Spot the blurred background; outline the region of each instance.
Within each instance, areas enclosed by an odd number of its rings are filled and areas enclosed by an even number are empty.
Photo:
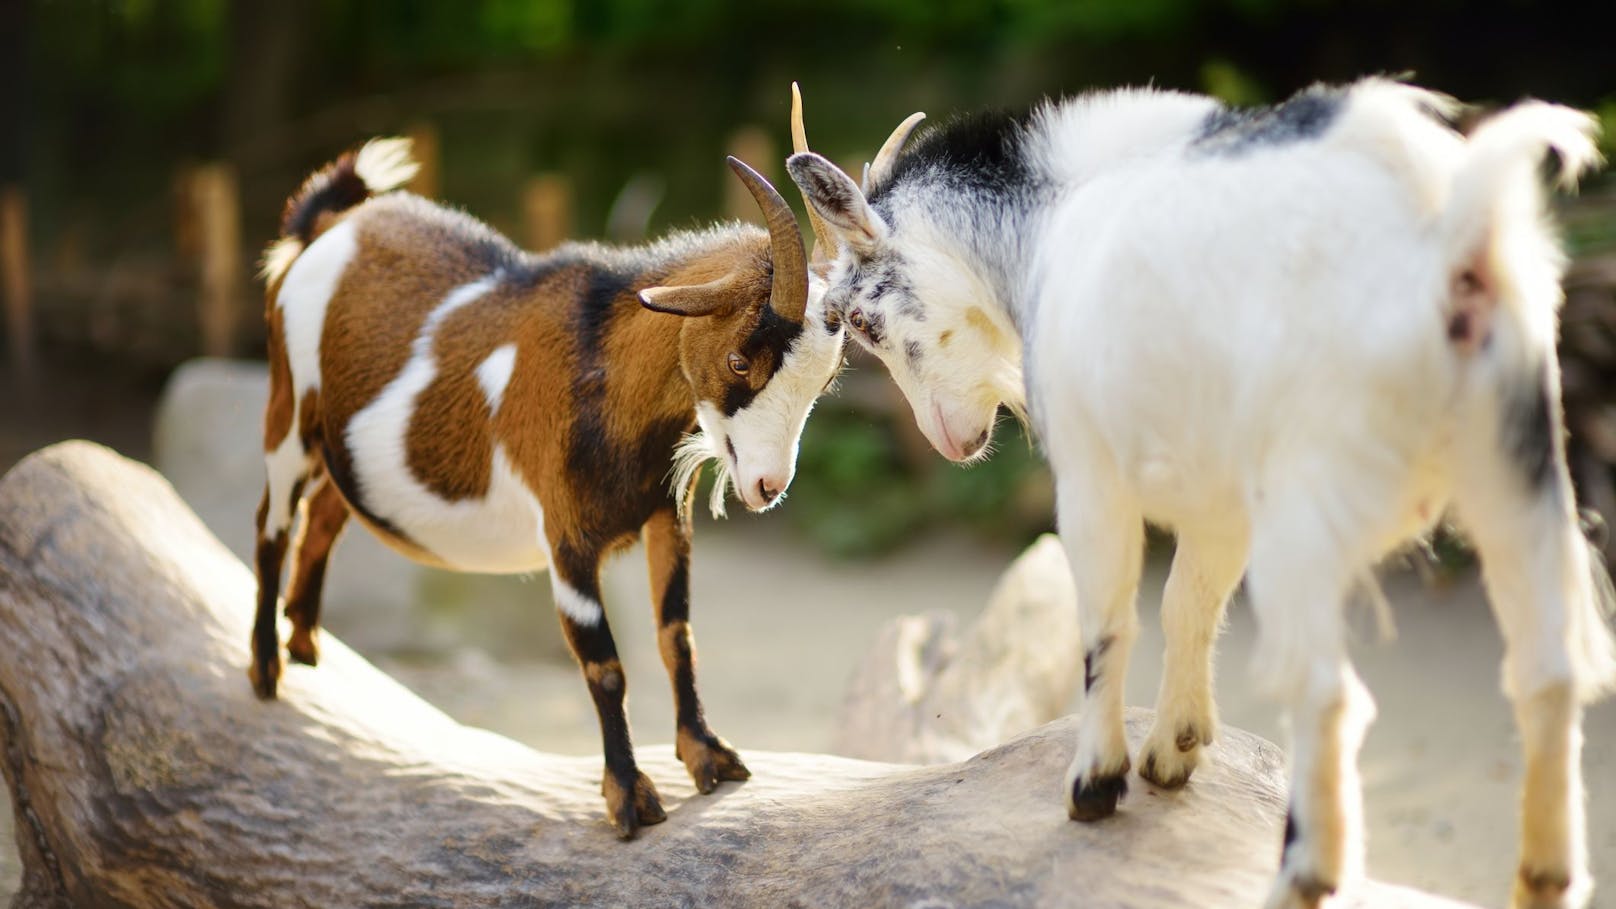
[[[0,0],[0,297],[4,302],[0,468],[58,438],[91,437],[160,467],[230,546],[245,554],[261,477],[257,459],[263,329],[255,260],[274,235],[281,205],[307,172],[374,134],[411,135],[425,167],[412,189],[464,208],[534,250],[570,237],[627,242],[756,210],[721,163],[726,152],[744,157],[801,207],[784,174],[790,81],[802,83],[811,144],[854,171],[905,114],[1033,104],[1041,97],[1140,82],[1215,94],[1235,104],[1272,102],[1314,81],[1399,72],[1484,108],[1532,95],[1596,111],[1616,138],[1616,4],[1435,0],[820,0],[814,3],[717,0]],[[822,749],[849,671],[884,620],[934,608],[974,616],[1004,564],[1051,521],[1051,482],[1016,425],[1004,424],[993,460],[965,471],[932,454],[879,365],[851,350],[851,370],[810,421],[790,502],[779,511],[698,530],[695,620],[714,725],[744,748]],[[1383,716],[1365,751],[1374,868],[1382,876],[1496,904],[1513,867],[1515,744],[1494,671],[1500,647],[1459,549],[1392,579],[1405,640],[1392,647],[1366,640],[1359,658]],[[328,598],[333,629],[452,712],[552,751],[597,749],[593,717],[549,614],[546,580],[469,578],[410,568],[357,532],[342,544]],[[1616,506],[1616,181],[1602,176],[1559,204],[1573,258],[1562,346],[1575,471],[1584,501],[1608,513]],[[634,715],[644,741],[667,741],[673,729],[645,614],[643,571],[631,556],[614,567],[606,587],[637,691]],[[1591,713],[1588,743],[1596,872],[1616,878],[1616,722],[1608,705]],[[1283,741],[1271,708],[1250,701],[1241,669],[1250,615],[1235,606],[1220,691],[1226,719]],[[1146,637],[1130,683],[1130,703],[1152,702],[1160,642]],[[1143,625],[1154,635],[1161,551],[1142,590]],[[0,849],[0,896],[6,889],[6,848]]]

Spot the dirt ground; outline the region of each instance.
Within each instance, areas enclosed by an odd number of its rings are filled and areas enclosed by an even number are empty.
[[[1380,644],[1364,608],[1355,616],[1357,665],[1380,707],[1360,760],[1366,784],[1370,867],[1376,877],[1487,905],[1503,905],[1514,864],[1520,754],[1508,707],[1497,690],[1501,642],[1473,578],[1434,587],[1409,574],[1393,574],[1385,585],[1400,629],[1397,641]],[[881,625],[895,615],[945,608],[967,618],[979,610],[1013,552],[957,536],[931,535],[878,562],[829,563],[773,516],[743,516],[698,530],[693,579],[701,686],[714,727],[743,750],[824,750],[848,676]],[[370,652],[371,658],[464,722],[488,727],[539,749],[565,753],[599,753],[594,714],[575,668],[560,659],[497,660],[470,643],[487,637],[467,631],[465,644],[442,657]],[[87,390],[68,381],[53,392],[74,399],[45,409],[0,397],[0,466],[55,438],[84,434],[142,458],[149,444],[150,392],[143,388]],[[631,714],[639,742],[667,742],[673,731],[671,700],[652,634],[643,559],[633,550],[610,564],[604,582],[608,608],[631,681]],[[1616,701],[1592,707],[1585,726],[1591,852],[1595,875],[1606,883],[1601,906],[1616,904]],[[1220,646],[1219,702],[1224,721],[1284,743],[1285,735],[1274,708],[1253,696],[1245,672],[1256,634],[1250,610],[1237,599]],[[1141,590],[1142,637],[1129,676],[1128,703],[1151,705],[1160,669],[1159,598],[1166,562],[1154,559]],[[9,900],[18,876],[9,804],[0,804],[0,900]],[[343,604],[328,604],[335,625]],[[546,609],[533,622],[554,623]]]

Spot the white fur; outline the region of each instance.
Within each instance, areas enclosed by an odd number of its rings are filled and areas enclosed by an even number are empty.
[[[553,599],[558,610],[578,624],[587,627],[592,627],[599,623],[603,615],[603,608],[599,603],[578,591],[563,580],[558,572],[552,572],[551,576]]]
[[[1042,182],[1021,231],[993,232],[991,204],[924,183],[893,189],[880,242],[843,252],[832,279],[847,275],[851,256],[896,255],[926,310],[922,321],[886,308],[885,330],[898,343],[876,346],[935,445],[986,420],[1005,376],[1023,368],[1032,416],[1058,480],[1061,530],[1077,582],[1086,648],[1100,655],[1067,784],[1111,774],[1128,763],[1121,723],[1121,683],[1132,638],[1142,521],[1175,527],[1181,539],[1164,611],[1169,659],[1156,722],[1142,757],[1158,757],[1157,778],[1187,770],[1212,729],[1210,646],[1225,599],[1249,559],[1249,588],[1263,631],[1254,666],[1262,684],[1293,711],[1293,810],[1299,831],[1269,906],[1302,905],[1307,883],[1337,884],[1355,873],[1362,834],[1354,756],[1373,708],[1347,662],[1340,618],[1347,589],[1390,549],[1431,527],[1449,504],[1476,540],[1508,648],[1504,687],[1516,704],[1528,758],[1522,870],[1573,882],[1563,905],[1580,905],[1589,891],[1581,817],[1575,705],[1616,683],[1611,637],[1599,616],[1593,569],[1577,529],[1562,452],[1555,448],[1549,479],[1533,484],[1509,442],[1523,401],[1544,381],[1558,402],[1553,336],[1561,257],[1543,223],[1534,167],[1547,146],[1559,150],[1570,180],[1595,159],[1588,116],[1533,102],[1496,115],[1465,140],[1421,110],[1452,110],[1451,98],[1377,79],[1351,86],[1344,106],[1321,134],[1217,153],[1192,146],[1212,101],[1132,90],[1057,104],[1035,116],[1023,154]],[[1457,278],[1469,272],[1486,278],[1485,342],[1467,347],[1448,338]],[[1187,754],[1162,756],[1182,723],[1207,726]],[[987,311],[986,330],[964,332],[972,308]],[[923,345],[917,369],[902,352],[904,339]],[[1012,320],[1018,329],[1004,345],[996,334]]]
[[[422,485],[407,464],[406,439],[418,395],[429,386],[439,369],[432,348],[437,329],[451,313],[474,303],[498,285],[501,276],[496,273],[453,289],[427,317],[413,344],[410,361],[376,398],[353,417],[346,430],[346,444],[352,458],[362,500],[377,516],[391,522],[411,540],[458,570],[494,573],[519,573],[544,569],[550,563],[541,510],[535,496],[512,465],[502,444],[493,447],[489,490],[482,499],[449,502]]]
[[[497,414],[506,388],[513,373],[517,351],[517,346],[514,342],[497,347],[476,367],[476,374],[492,414]]]
[[[293,389],[299,400],[308,389],[317,389],[321,386],[320,345],[328,306],[345,271],[358,249],[356,229],[352,221],[344,220],[319,237],[293,261],[281,285],[277,299],[282,315],[287,357],[293,379]]]
[[[401,137],[371,139],[361,148],[355,159],[354,171],[364,182],[371,194],[378,194],[398,188],[413,178],[419,170],[419,164],[412,158],[412,143],[410,139]]]

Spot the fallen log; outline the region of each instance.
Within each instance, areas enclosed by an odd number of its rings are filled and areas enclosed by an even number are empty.
[[[1191,784],[1180,793],[1158,792],[1138,780],[1118,817],[1092,826],[1067,821],[1059,790],[1073,729],[1067,718],[959,763],[913,768],[819,755],[745,752],[755,778],[700,797],[667,745],[639,748],[641,764],[662,789],[669,820],[622,844],[602,819],[598,759],[549,756],[451,720],[327,637],[320,668],[290,667],[278,702],[257,702],[243,674],[254,581],[154,472],[89,443],[65,443],[34,454],[0,480],[0,766],[11,791],[25,877],[15,907],[558,906],[1250,906],[1259,902],[1277,860],[1283,804],[1281,753],[1256,737],[1228,729]],[[1458,904],[1367,882],[1337,901],[1337,906],[1434,907]],[[1148,712],[1128,718],[1135,744],[1148,727]]]

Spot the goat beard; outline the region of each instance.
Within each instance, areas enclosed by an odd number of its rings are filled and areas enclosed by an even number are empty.
[[[734,480],[727,461],[704,431],[685,435],[674,451],[670,490],[677,504],[678,519],[688,521],[695,496],[695,488],[704,465],[712,462],[715,466],[715,478],[709,498],[708,507],[714,519],[726,517],[727,496],[734,488]]]

